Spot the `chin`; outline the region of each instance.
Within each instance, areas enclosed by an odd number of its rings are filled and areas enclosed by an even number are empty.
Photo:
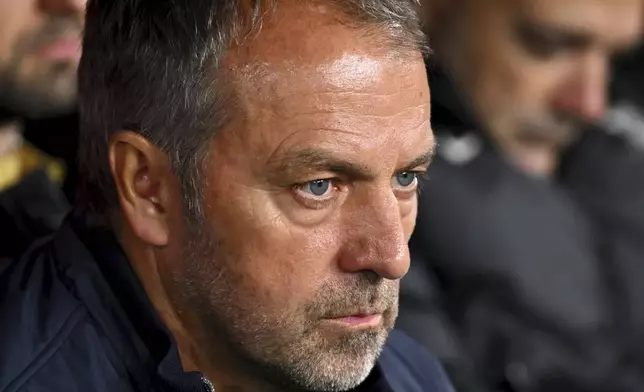
[[[309,330],[305,335],[285,346],[280,347],[271,353],[254,350],[254,357],[267,378],[272,379],[272,383],[284,390],[292,389],[337,392],[350,390],[363,383],[371,373],[382,350],[390,330],[382,324],[375,328],[347,328],[322,321]]]
[[[307,390],[336,391],[348,391],[362,384],[371,373],[382,350],[388,334],[388,330],[380,329],[375,331],[356,333],[347,333],[343,338],[323,341],[315,344],[316,348],[304,356],[302,351],[292,357],[291,368],[285,371],[293,386]]]

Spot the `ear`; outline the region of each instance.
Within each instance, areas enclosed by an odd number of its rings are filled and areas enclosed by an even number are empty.
[[[181,194],[175,189],[177,185],[166,154],[162,152],[148,140],[139,134],[129,131],[122,131],[117,133],[110,139],[109,148],[110,167],[116,186],[123,217],[135,235],[142,241],[152,246],[165,246],[168,242],[170,229],[168,211],[172,211],[172,205],[177,202],[172,198]]]

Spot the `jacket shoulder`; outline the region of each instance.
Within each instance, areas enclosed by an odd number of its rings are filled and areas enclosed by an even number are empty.
[[[398,330],[393,330],[390,336],[380,359],[382,370],[393,391],[416,392],[454,392],[453,388],[438,360],[429,354],[421,345]]]
[[[36,369],[37,363],[45,361],[54,354],[59,347],[67,338],[76,325],[87,314],[83,306],[72,296],[61,280],[51,255],[51,242],[47,241],[37,245],[18,261],[12,262],[0,276],[0,317],[3,321],[0,325],[0,346],[3,350],[0,354],[0,390],[20,383],[20,379],[28,379],[31,371]]]
[[[105,336],[96,325],[85,305],[74,295],[74,279],[83,277],[76,277],[59,264],[55,256],[56,241],[49,239],[36,244],[22,259],[11,263],[0,275],[0,345],[0,391],[45,391],[54,390],[77,391],[89,390],[106,391],[101,385],[115,386],[113,382],[128,379],[121,374],[121,367],[104,348],[108,347]]]

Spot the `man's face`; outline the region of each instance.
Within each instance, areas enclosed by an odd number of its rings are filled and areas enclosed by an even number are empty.
[[[0,107],[20,115],[29,116],[53,115],[72,110],[75,104],[77,93],[76,71],[80,55],[80,43],[85,0],[0,0]]]
[[[505,147],[535,143],[544,143],[556,146],[563,145],[573,137],[577,122],[597,120],[604,112],[611,54],[635,43],[641,31],[641,18],[644,13],[642,0],[463,0],[453,2],[448,17],[436,21],[439,27],[441,53],[456,80],[471,98],[479,116],[492,134]]]
[[[211,351],[209,361],[224,367],[238,358],[274,383],[314,390],[345,390],[361,383],[371,370],[397,314],[399,280],[409,268],[408,240],[413,230],[417,207],[417,173],[425,171],[435,146],[429,123],[429,94],[423,59],[418,52],[395,53],[346,28],[322,24],[318,27],[299,26],[306,34],[282,28],[268,28],[248,47],[232,55],[225,67],[236,70],[232,77],[236,98],[234,122],[213,140],[205,196],[206,224],[194,226],[181,246],[185,268],[170,260],[175,293],[181,292],[182,313],[193,320],[200,345]],[[229,355],[222,365],[222,341]]]

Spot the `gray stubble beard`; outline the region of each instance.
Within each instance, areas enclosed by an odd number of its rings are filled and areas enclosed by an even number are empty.
[[[270,317],[258,303],[247,304],[236,300],[243,297],[242,292],[252,292],[253,287],[243,287],[243,278],[227,267],[226,258],[209,229],[192,227],[183,260],[187,268],[174,282],[175,291],[180,293],[182,304],[193,312],[197,321],[203,356],[216,364],[222,359],[215,357],[222,346],[244,367],[243,372],[274,386],[278,391],[320,391],[337,392],[350,390],[361,384],[370,374],[382,350],[397,313],[397,296],[390,307],[391,314],[383,315],[388,323],[377,330],[367,330],[331,339],[323,335],[319,323],[308,318],[303,322],[301,314],[285,314],[278,318]]]

